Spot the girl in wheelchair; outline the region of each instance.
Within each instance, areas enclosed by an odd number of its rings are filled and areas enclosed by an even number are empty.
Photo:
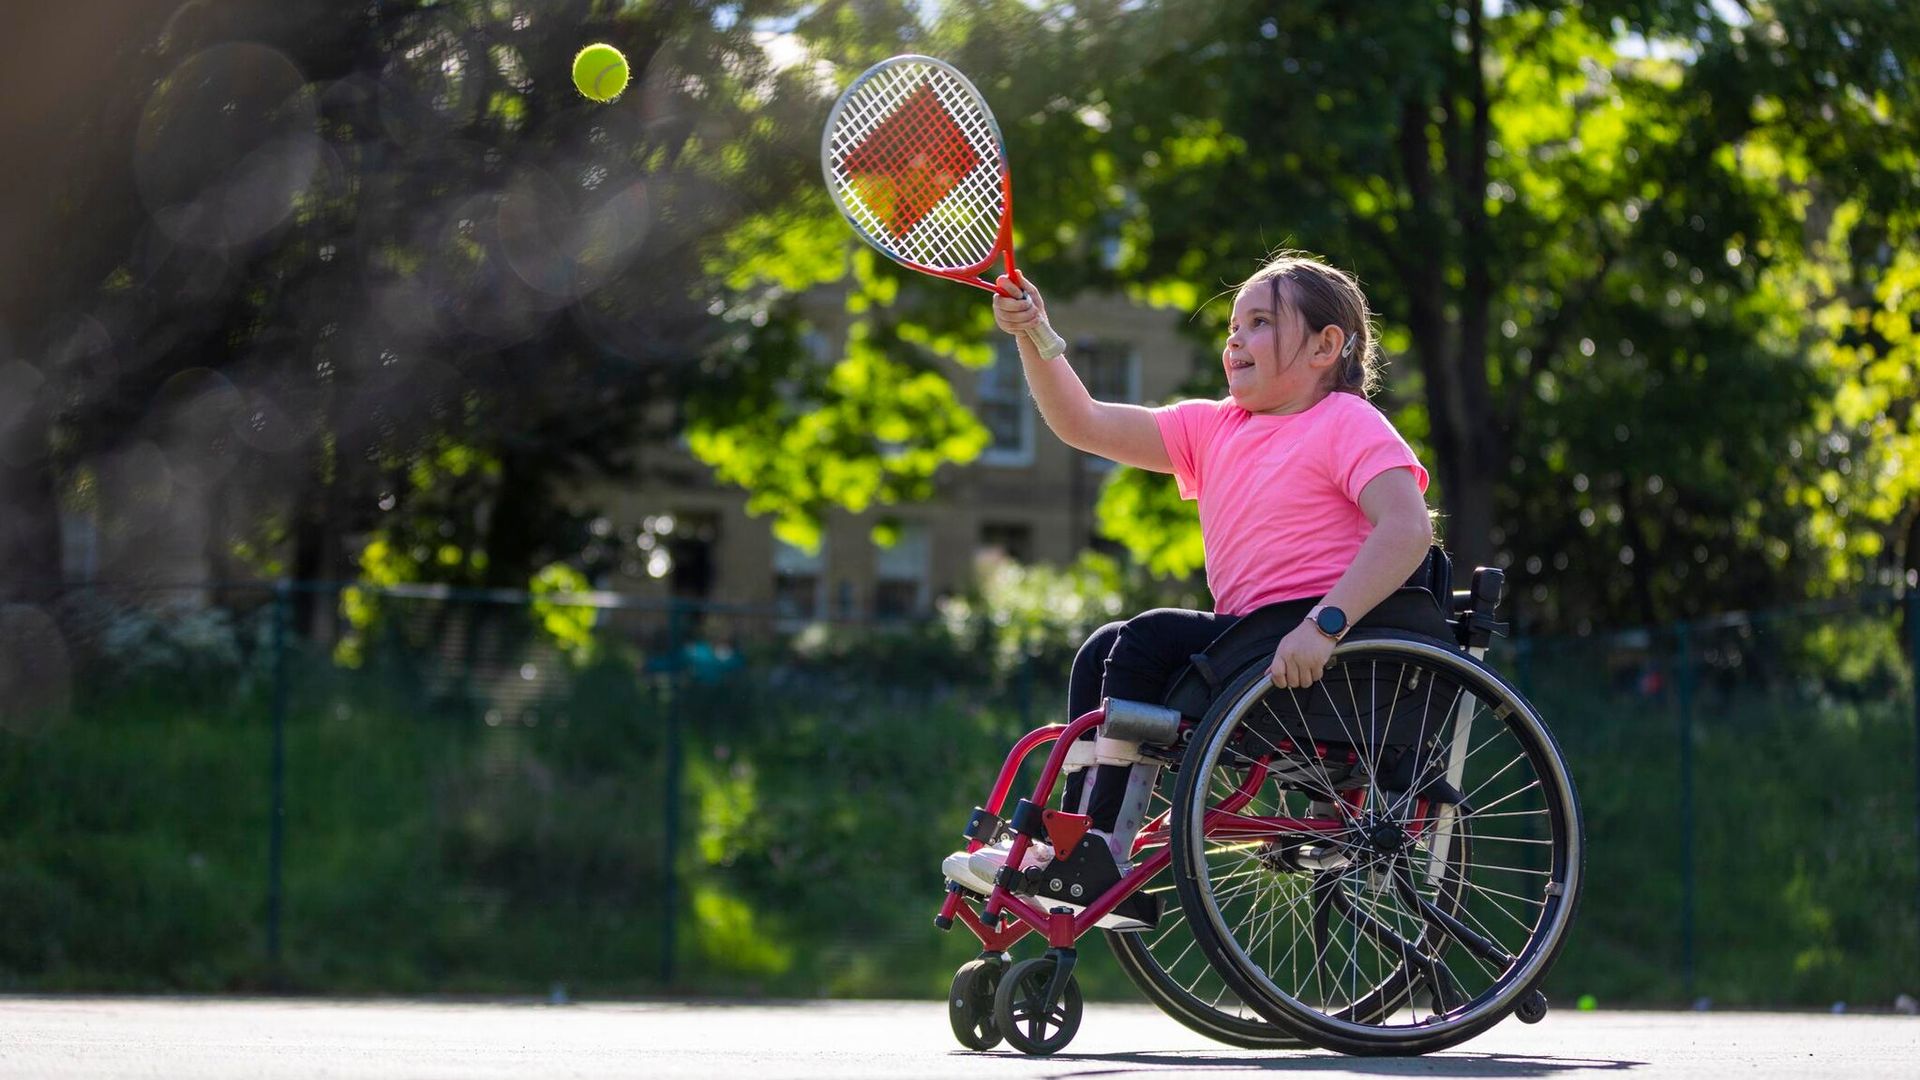
[[[1069,679],[1068,719],[1099,707],[1103,698],[1156,703],[1188,660],[1249,612],[1288,600],[1302,603],[1301,620],[1275,649],[1269,669],[1277,686],[1305,689],[1321,677],[1336,644],[1351,626],[1403,585],[1425,559],[1434,535],[1424,497],[1429,475],[1388,419],[1366,399],[1379,385],[1379,360],[1368,303],[1354,277],[1304,253],[1282,253],[1238,286],[1221,358],[1228,394],[1219,400],[1188,400],[1157,408],[1094,400],[1065,358],[1039,356],[1026,330],[1048,323],[1044,300],[1026,278],[1000,279],[1002,289],[1024,291],[1025,299],[995,298],[995,323],[1017,340],[1028,384],[1048,428],[1076,449],[1150,471],[1173,474],[1183,498],[1197,499],[1214,610],[1155,609],[1099,628],[1078,651]],[[1112,761],[1072,772],[1064,785],[1063,806],[1088,816],[1104,847],[1091,853],[1114,864],[1093,875],[1102,880],[1123,874],[1140,821],[1141,791],[1129,796],[1131,747],[1119,746],[1095,757]],[[971,852],[957,851],[942,864],[948,878],[984,896],[1008,858],[1005,842]],[[1140,930],[1156,921],[1147,896],[1135,893],[1099,923],[1107,929]],[[1021,869],[1043,869],[1056,852],[1038,843],[1023,857]],[[1048,895],[1043,884],[1036,895],[1074,907],[1074,897]]]
[[[1168,1015],[1209,1038],[1252,1049],[1316,1046],[1353,1054],[1422,1054],[1463,1042],[1512,1014],[1534,1023],[1548,1011],[1540,986],[1564,942],[1580,890],[1585,848],[1577,800],[1564,760],[1537,710],[1483,660],[1504,581],[1498,568],[1475,569],[1470,590],[1455,593],[1423,499],[1428,475],[1388,420],[1368,403],[1378,366],[1368,305],[1353,277],[1306,255],[1282,254],[1239,286],[1222,357],[1228,396],[1151,409],[1093,400],[1064,358],[1038,355],[1024,331],[1047,318],[1043,300],[1026,280],[1001,278],[1025,298],[994,300],[996,323],[1017,338],[1029,384],[1047,425],[1072,447],[1174,476],[1182,496],[1198,500],[1214,612],[1158,609],[1098,629],[1078,652],[1069,680],[1069,723],[1031,730],[1012,747],[988,798],[963,829],[970,845],[943,860],[948,890],[935,926],[966,925],[984,949],[954,975],[948,1017],[960,1043],[979,1051],[1006,1040],[1027,1054],[1055,1053],[1078,1031],[1082,1005],[1074,973],[1077,940],[1098,925],[1128,979]],[[1024,760],[1050,746],[1032,793],[1001,818]],[[1031,933],[1045,937],[1046,954],[1013,963],[1009,949]]]

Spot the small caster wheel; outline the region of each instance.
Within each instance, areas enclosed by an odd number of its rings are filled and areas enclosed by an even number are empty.
[[[1523,1023],[1532,1024],[1540,1022],[1548,1014],[1549,1004],[1544,994],[1536,988],[1523,997],[1516,1007],[1515,1014]]]
[[[1014,1048],[1029,1055],[1050,1055],[1065,1047],[1077,1032],[1083,1013],[1083,1000],[1076,980],[1069,974],[1055,1002],[1048,1009],[1043,1003],[1053,979],[1058,961],[1050,956],[1025,960],[1013,965],[1001,978],[994,1000],[994,1019],[999,1031]]]
[[[953,980],[948,998],[949,1017],[954,1035],[963,1046],[976,1051],[990,1050],[1003,1040],[994,1018],[995,992],[1005,968],[1004,963],[977,958],[959,968]]]

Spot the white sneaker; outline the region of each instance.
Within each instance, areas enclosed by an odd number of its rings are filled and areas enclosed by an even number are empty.
[[[945,877],[967,889],[983,896],[990,894],[992,890],[991,880],[982,880],[974,874],[971,865],[971,853],[963,849],[952,853],[943,860],[942,871]]]
[[[980,884],[976,890],[984,894],[990,893],[1001,869],[1006,866],[1012,841],[1008,839],[983,847],[969,856],[969,868],[971,876]],[[1039,841],[1033,841],[1029,845],[1021,864],[1022,870],[1042,867],[1052,862],[1055,853],[1052,845]]]

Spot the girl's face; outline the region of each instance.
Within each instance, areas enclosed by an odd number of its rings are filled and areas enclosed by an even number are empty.
[[[1345,335],[1332,325],[1310,334],[1303,319],[1290,306],[1279,312],[1272,311],[1274,291],[1264,280],[1242,290],[1236,297],[1223,356],[1228,388],[1236,404],[1250,412],[1282,414],[1305,411],[1324,397],[1329,370],[1337,359]]]

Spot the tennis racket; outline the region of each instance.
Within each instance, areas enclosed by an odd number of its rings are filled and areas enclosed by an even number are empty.
[[[903,267],[1017,298],[1024,294],[1003,291],[980,275],[1003,255],[1008,277],[1016,275],[1012,237],[1011,181],[1002,135],[981,93],[952,65],[926,56],[902,55],[884,60],[865,71],[844,91],[832,109],[822,140],[822,164],[828,190],[853,229],[863,240]],[[1025,332],[1043,359],[1065,354],[1065,341],[1043,325]]]

